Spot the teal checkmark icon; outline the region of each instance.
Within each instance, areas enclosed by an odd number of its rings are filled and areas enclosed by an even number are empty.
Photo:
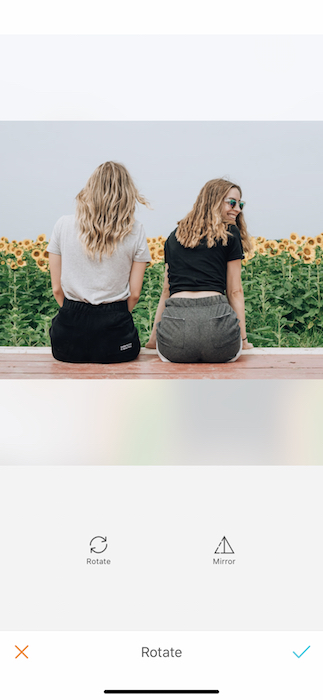
[[[293,654],[298,658],[301,658],[301,655],[302,657],[304,653],[305,655],[305,652],[311,647],[309,646],[299,655],[295,652],[293,650]]]

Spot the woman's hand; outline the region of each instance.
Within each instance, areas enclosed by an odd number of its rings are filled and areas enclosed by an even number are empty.
[[[64,294],[63,290],[61,286],[61,255],[52,253],[49,253],[49,263],[51,278],[52,287],[53,295],[60,307],[64,306],[63,305],[64,299]]]
[[[247,337],[242,343],[242,349],[246,350],[251,349],[254,347],[252,343],[248,342],[248,341]]]
[[[156,349],[156,338],[152,338],[152,336],[151,336],[145,346],[148,349]]]
[[[146,267],[147,263],[143,262],[134,261],[131,268],[129,280],[130,294],[127,300],[128,309],[131,313],[139,300],[142,287],[144,274]]]
[[[165,267],[165,272],[163,290],[159,300],[151,333],[150,337],[145,347],[148,349],[156,349],[156,330],[158,322],[160,322],[162,314],[165,308],[165,302],[169,297],[168,269],[168,265],[166,262]]]
[[[248,349],[252,346],[247,343],[247,337],[245,319],[244,295],[241,280],[241,259],[227,262],[227,270],[226,293],[228,301],[238,317],[240,328],[241,338],[246,340],[242,340],[243,344],[243,349]]]

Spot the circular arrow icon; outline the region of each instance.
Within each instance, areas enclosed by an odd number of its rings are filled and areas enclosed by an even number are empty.
[[[97,536],[95,536],[90,542],[90,552],[93,552],[99,554],[103,553],[107,548],[107,537]],[[93,547],[92,545],[95,540],[99,540]],[[99,549],[96,548],[101,546],[102,547],[103,545],[103,548]]]

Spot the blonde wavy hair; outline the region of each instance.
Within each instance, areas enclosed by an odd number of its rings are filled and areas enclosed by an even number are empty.
[[[97,253],[101,261],[103,255],[108,257],[112,255],[118,243],[122,241],[132,230],[135,219],[134,214],[137,201],[149,208],[149,203],[138,191],[127,169],[121,164],[110,161],[99,165],[90,177],[85,186],[76,197],[76,217],[80,231],[79,237],[86,253],[93,259]]]
[[[178,222],[178,227],[175,234],[177,239],[184,247],[191,248],[196,248],[205,237],[206,239],[207,247],[210,248],[216,245],[218,241],[222,240],[222,245],[227,245],[228,239],[228,235],[232,235],[228,229],[229,223],[222,220],[221,211],[222,204],[231,188],[235,187],[239,190],[241,199],[242,193],[240,186],[223,178],[209,180],[201,190],[193,207],[187,216]],[[246,225],[242,211],[240,211],[235,222],[240,231],[242,246],[244,252],[251,252],[252,244]]]

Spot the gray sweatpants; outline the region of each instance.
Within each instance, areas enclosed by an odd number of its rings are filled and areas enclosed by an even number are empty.
[[[241,339],[239,321],[236,314],[223,295],[195,298],[170,298],[166,300],[166,308],[160,321],[157,325],[157,345],[159,353],[166,359],[172,362],[186,363],[194,363],[198,362],[215,363],[227,362],[236,358],[241,348]]]

